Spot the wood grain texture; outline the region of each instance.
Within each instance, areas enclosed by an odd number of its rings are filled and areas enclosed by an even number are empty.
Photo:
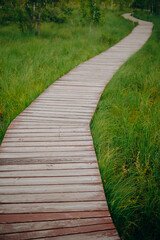
[[[134,21],[138,21],[139,25],[133,30],[131,34],[106,51],[81,64],[58,80],[48,88],[10,124],[1,146],[0,165],[0,239],[6,240],[29,239],[34,239],[81,240],[118,240],[119,237],[111,218],[107,205],[94,149],[89,125],[93,114],[97,106],[99,99],[104,88],[113,75],[124,62],[134,53],[143,46],[151,34],[153,25],[147,22],[137,20],[126,13],[124,17]]]

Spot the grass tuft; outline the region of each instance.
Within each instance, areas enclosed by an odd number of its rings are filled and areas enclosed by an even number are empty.
[[[108,203],[110,209],[116,226],[120,234],[122,240],[158,240],[160,236],[160,150],[160,110],[160,74],[159,70],[160,62],[160,30],[159,32],[160,21],[158,17],[151,17],[154,24],[153,34],[149,40],[140,51],[129,59],[114,76],[105,89],[103,93],[96,112],[92,120],[91,127],[94,143]]]

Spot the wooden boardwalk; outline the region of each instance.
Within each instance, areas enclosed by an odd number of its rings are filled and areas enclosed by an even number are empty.
[[[47,89],[26,109],[12,122],[7,131],[1,147],[0,162],[0,239],[6,240],[33,239],[82,240],[115,240],[119,238],[109,213],[106,202],[96,157],[90,132],[90,122],[102,92],[107,83],[120,66],[147,41],[152,31],[152,23],[139,21],[139,25],[125,38],[113,47],[93,58],[81,64],[53,84]],[[128,13],[124,17],[133,19]]]

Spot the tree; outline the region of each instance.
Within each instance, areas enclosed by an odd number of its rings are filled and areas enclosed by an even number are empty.
[[[160,12],[160,4],[159,0],[142,0],[144,1],[138,0],[134,0],[133,5],[131,5],[135,8],[145,9],[151,11],[149,12],[154,13],[159,14]]]
[[[38,0],[38,17],[37,30],[39,36],[40,34],[40,29],[41,15],[41,0]]]
[[[134,0],[119,0],[119,7],[121,11],[124,7],[130,7],[133,3]]]
[[[88,0],[88,4],[90,12],[90,16],[91,22],[95,23],[99,23],[100,22],[100,18],[101,16],[99,4],[97,0]]]

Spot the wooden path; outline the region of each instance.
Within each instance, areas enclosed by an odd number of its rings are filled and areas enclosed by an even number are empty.
[[[81,64],[53,84],[47,89],[26,109],[12,122],[7,131],[1,147],[0,164],[0,239],[6,240],[33,239],[82,240],[115,240],[120,238],[114,226],[108,210],[103,189],[89,126],[92,117],[102,92],[107,83],[122,64],[146,42],[152,31],[152,23],[139,21],[139,25],[125,38],[113,47],[88,61]],[[124,17],[133,19],[128,13]]]

